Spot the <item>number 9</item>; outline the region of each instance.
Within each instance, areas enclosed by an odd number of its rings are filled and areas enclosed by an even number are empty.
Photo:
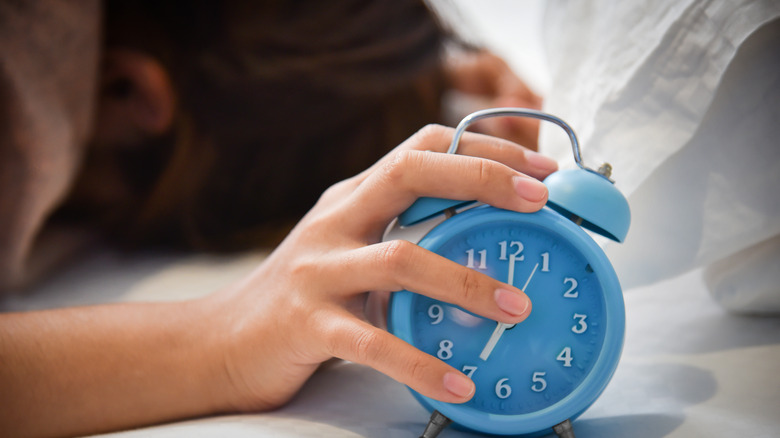
[[[444,315],[443,309],[439,304],[434,304],[429,307],[427,314],[433,320],[430,324],[435,325],[441,323],[443,319]]]

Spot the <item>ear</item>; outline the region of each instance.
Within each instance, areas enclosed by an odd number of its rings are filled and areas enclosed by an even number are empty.
[[[139,139],[160,135],[169,130],[172,124],[176,107],[175,96],[168,73],[158,61],[149,55],[134,50],[118,49],[111,49],[106,52],[101,79],[101,89],[96,120],[95,139],[96,143],[106,145],[125,145],[137,143]]]

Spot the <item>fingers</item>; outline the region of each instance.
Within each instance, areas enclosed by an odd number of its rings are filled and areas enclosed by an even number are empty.
[[[550,158],[526,147],[525,143],[518,144],[503,137],[487,135],[471,132],[465,132],[459,143],[458,154],[484,158],[502,163],[518,171],[542,180],[551,173],[557,170],[557,162]],[[455,129],[432,125],[415,137],[410,138],[410,147],[417,150],[424,150],[425,145],[432,142],[437,137],[443,137],[447,147],[440,151],[445,153],[450,145]],[[538,124],[538,120],[521,117],[498,117],[480,121],[492,121],[511,125],[515,122]],[[536,138],[531,140],[536,146]]]
[[[458,156],[464,156],[477,157],[501,163],[516,171],[540,180],[544,179],[558,168],[557,163],[552,159],[511,141],[496,137],[466,131],[459,141]],[[429,125],[416,133],[369,168],[359,174],[340,183],[328,190],[330,194],[337,193],[340,198],[353,191],[374,174],[379,171],[398,164],[398,155],[411,151],[425,151],[446,153],[451,144],[455,129],[439,125]]]
[[[521,290],[433,253],[412,243],[400,239],[359,248],[351,251],[344,257],[328,259],[324,269],[332,274],[322,280],[321,285],[333,290],[339,290],[346,294],[360,293],[367,290],[393,291],[408,290],[442,301],[454,304],[490,319],[506,323],[518,323],[528,317],[532,307],[529,299]],[[349,285],[348,289],[343,288],[345,283]]]
[[[462,403],[467,401],[473,396],[475,389],[474,383],[467,377],[450,366],[428,354],[422,352],[400,339],[338,310],[334,310],[337,314],[331,316],[321,329],[321,333],[325,334],[329,354],[350,361],[369,366],[408,386],[428,397],[450,403]]]
[[[547,190],[543,183],[495,161],[466,156],[423,152],[409,150],[397,152],[393,160],[388,162],[369,176],[353,193],[349,201],[355,208],[355,214],[345,220],[357,229],[367,226],[366,232],[379,228],[383,229],[390,219],[397,216],[412,204],[417,198],[426,196],[458,200],[477,200],[496,207],[521,212],[533,212],[543,207],[547,199]]]
[[[541,180],[551,173],[557,170],[557,164],[554,160],[511,141],[496,137],[472,132],[465,132],[460,140],[457,154],[483,158],[502,163],[513,169]],[[453,128],[437,125],[428,125],[407,140],[371,168],[375,170],[390,161],[395,153],[406,150],[431,151],[444,153],[449,149],[455,132]],[[522,118],[515,118],[503,117],[495,120],[509,120],[513,119],[526,120]]]

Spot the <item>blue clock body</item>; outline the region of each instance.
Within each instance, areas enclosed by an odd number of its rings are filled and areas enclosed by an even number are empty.
[[[437,410],[463,427],[485,433],[504,435],[530,435],[549,432],[552,426],[578,416],[598,398],[613,375],[621,353],[625,329],[625,314],[621,288],[614,270],[602,250],[582,228],[549,207],[534,213],[518,213],[480,205],[460,213],[438,225],[420,240],[419,245],[444,257],[505,282],[511,279],[513,285],[524,290],[532,300],[532,312],[526,320],[514,326],[504,326],[456,306],[407,291],[394,293],[389,310],[389,329],[398,337],[460,370],[475,382],[476,393],[468,403],[450,404],[430,399],[412,391],[420,403],[430,410]]]

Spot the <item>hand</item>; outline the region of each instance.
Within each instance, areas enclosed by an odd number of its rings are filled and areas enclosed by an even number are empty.
[[[546,187],[537,180],[556,170],[556,162],[507,141],[468,132],[461,141],[461,156],[438,153],[448,149],[454,130],[434,125],[421,130],[366,171],[331,187],[264,263],[246,279],[208,298],[214,318],[211,322],[225,345],[223,366],[232,381],[233,405],[240,410],[259,410],[277,407],[290,399],[322,362],[334,357],[368,365],[430,397],[447,402],[466,402],[474,392],[473,382],[457,370],[367,322],[364,310],[368,291],[388,292],[406,289],[456,304],[493,320],[517,324],[531,312],[527,297],[518,289],[439,256],[406,241],[380,242],[388,224],[422,195],[466,200],[475,199],[501,208],[525,212],[539,210],[547,200]]]
[[[471,97],[472,103],[462,116],[477,110],[492,107],[520,107],[541,110],[542,99],[537,95],[515,74],[504,60],[489,51],[482,50],[462,53],[448,59],[445,70],[449,82],[452,89]],[[534,150],[538,149],[539,121],[535,119],[511,117],[485,119],[472,125],[475,131],[510,140]]]

